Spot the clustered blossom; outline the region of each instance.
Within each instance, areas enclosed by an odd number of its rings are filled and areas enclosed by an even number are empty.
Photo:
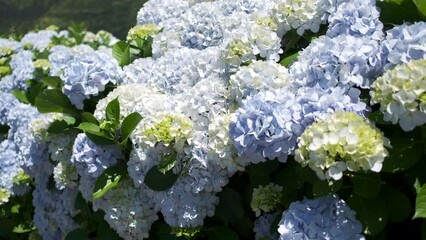
[[[390,69],[398,65],[403,63],[407,63],[413,60],[426,59],[426,51],[424,47],[426,44],[426,33],[425,29],[426,25],[426,22],[418,22],[413,24],[403,24],[399,26],[396,26],[386,32],[386,37],[383,41],[381,45],[381,50],[386,57],[388,58],[383,60],[386,64],[385,68]]]
[[[425,63],[426,54],[425,22],[396,26],[384,34],[375,0],[264,0],[149,0],[138,12],[137,25],[128,31],[127,42],[138,46],[140,39],[152,39],[152,57],[138,58],[122,68],[113,57],[111,47],[118,40],[106,32],[83,32],[82,44],[78,45],[68,32],[51,29],[28,33],[20,42],[0,39],[0,124],[9,131],[0,135],[0,205],[30,188],[23,181],[31,176],[36,187],[33,192],[34,222],[38,232],[44,239],[63,239],[72,230],[82,227],[73,218],[78,214],[74,201],[80,193],[93,209],[105,212],[104,220],[124,239],[145,239],[150,237],[151,226],[159,217],[159,212],[175,234],[192,235],[201,229],[206,217],[213,217],[219,201],[218,195],[237,171],[242,171],[251,164],[277,159],[284,164],[290,154],[303,166],[308,166],[322,179],[341,179],[345,171],[380,171],[390,145],[381,132],[363,118],[370,109],[361,99],[362,89],[371,89],[372,104],[379,103],[386,120],[398,123],[407,131],[426,123]],[[253,229],[257,239],[363,239],[361,225],[355,218],[355,213],[336,195],[316,199],[293,202],[283,214],[279,225],[271,226],[277,218],[283,194],[282,186],[271,183],[253,190],[251,207],[257,217]],[[120,125],[126,116],[137,111],[143,118],[129,136],[125,151],[117,145],[97,145],[85,134],[72,130],[62,134],[47,132],[54,121],[70,118],[62,114],[41,114],[32,105],[21,103],[10,94],[14,90],[29,90],[26,81],[42,74],[61,79],[61,90],[77,109],[87,111],[93,97],[102,96],[104,91],[114,87],[103,99],[96,99],[97,104],[93,114],[102,124],[105,120],[108,103],[117,98],[120,104]],[[101,197],[93,199],[95,181],[107,168],[126,163],[128,175]],[[277,63],[285,57],[293,34],[316,33],[324,29],[327,35],[312,39],[288,68]],[[176,181],[164,191],[154,191],[146,180],[148,172],[154,168],[176,175]]]
[[[241,160],[247,163],[251,162],[255,163],[265,161],[265,158],[271,159],[278,158],[280,161],[285,162],[289,154],[293,152],[297,137],[303,132],[303,128],[297,120],[301,118],[299,114],[301,107],[296,101],[296,97],[292,92],[286,91],[263,91],[244,101],[242,107],[237,110],[236,115],[230,124],[230,128],[229,133],[240,156],[242,155]]]
[[[376,172],[380,172],[384,159],[389,154],[384,146],[389,146],[388,141],[379,130],[362,117],[352,112],[344,112],[340,111],[322,120],[314,123],[304,131],[298,142],[298,148],[295,153],[295,160],[304,166],[308,166],[316,172],[317,176],[321,179],[328,179],[332,178],[335,180],[342,178],[343,172],[347,170],[355,172],[361,170],[370,170]]]
[[[255,234],[255,239],[258,240],[273,240],[278,239],[279,235],[277,230],[278,226],[272,229],[272,225],[275,221],[279,214],[279,212],[273,212],[271,213],[267,213],[263,214],[257,218],[254,222],[253,230]]]
[[[84,133],[79,133],[76,138],[73,146],[73,150],[70,162],[75,165],[77,172],[80,177],[80,182],[79,189],[86,200],[92,200],[93,188],[96,180],[107,168],[116,164],[118,160],[123,159],[123,154],[119,148],[119,147],[114,145],[110,146],[101,146],[94,144]]]
[[[379,19],[380,13],[375,4],[375,0],[354,0],[356,1],[344,2],[337,7],[336,11],[331,13],[328,19],[329,24],[327,34],[330,37],[335,37],[344,34],[346,34],[357,37],[370,37],[375,40],[381,40],[383,36],[383,24]]]
[[[249,65],[240,67],[238,71],[230,77],[231,96],[236,102],[241,103],[244,99],[257,93],[263,90],[270,90],[277,89],[289,86],[291,80],[287,68],[284,67],[272,61],[255,61]]]
[[[425,79],[426,73],[426,60],[414,60],[397,66],[393,69],[387,71],[373,83],[371,92],[370,92],[372,104],[380,103],[380,110],[384,115],[384,121],[390,121],[394,124],[398,123],[404,131],[410,131],[416,127],[426,123],[426,83]]]
[[[154,24],[145,24],[143,25],[137,25],[129,30],[127,37],[127,41],[130,41],[138,39],[144,39],[150,36],[152,36],[159,33],[160,32],[160,28],[159,28]]]
[[[63,72],[60,76],[64,84],[62,89],[64,94],[69,97],[70,101],[79,109],[83,109],[84,104],[83,101],[93,96],[96,96],[101,92],[105,90],[105,86],[109,83],[116,84],[120,83],[121,79],[121,71],[116,60],[107,54],[94,51],[90,53],[83,53],[76,56],[64,67]]]
[[[310,200],[308,199],[291,203],[289,208],[284,211],[279,226],[278,231],[280,235],[279,240],[285,240],[308,239],[338,239],[347,240],[360,239],[364,240],[366,238],[361,234],[362,230],[361,224],[355,217],[355,212],[348,207],[345,201],[339,199],[337,195],[329,195],[331,196],[322,197]]]
[[[260,216],[261,215],[261,211],[266,212],[270,212],[277,209],[281,203],[282,198],[283,196],[283,192],[282,194],[283,189],[282,187],[273,183],[263,186],[259,186],[258,188],[254,188],[253,191],[251,204],[250,204],[253,211],[255,212],[256,216]]]
[[[301,87],[319,85],[325,90],[335,87],[346,88],[353,86],[364,88],[368,88],[374,79],[382,70],[382,55],[379,51],[379,42],[366,37],[356,37],[349,35],[340,35],[333,38],[322,36],[312,41],[310,45],[301,52],[296,62],[290,68],[290,74],[299,85]]]
[[[236,113],[230,124],[229,130],[229,134],[234,143],[240,157],[242,165],[250,163],[256,163],[270,159],[278,158],[279,161],[285,162],[288,155],[293,154],[297,144],[297,140],[302,134],[304,130],[316,120],[323,119],[336,111],[341,110],[356,112],[362,115],[365,110],[366,105],[358,99],[359,91],[352,90],[348,92],[339,88],[330,89],[331,92],[325,92],[318,86],[310,88],[300,88],[295,92],[290,89],[283,88],[277,91],[262,91],[252,97],[246,99]]]
[[[272,15],[276,18],[279,25],[280,36],[294,28],[299,35],[303,35],[304,32],[308,30],[315,33],[319,31],[321,24],[325,23],[328,17],[330,12],[334,11],[335,5],[332,3],[337,1],[321,0],[304,1],[302,0],[277,0],[272,9]]]
[[[118,234],[118,235],[124,239],[141,239],[148,238],[148,234],[152,223],[158,219],[157,213],[158,209],[157,204],[154,199],[152,190],[136,188],[129,180],[123,180],[114,188],[110,190],[107,194],[102,197],[106,201],[99,202],[99,208],[106,212],[104,218],[109,224]]]

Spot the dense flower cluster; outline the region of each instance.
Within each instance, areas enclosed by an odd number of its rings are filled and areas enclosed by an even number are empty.
[[[252,197],[250,207],[255,213],[248,216],[235,211],[242,228],[252,225],[256,239],[363,239],[361,225],[355,218],[355,213],[336,195],[291,203],[284,197],[288,188],[279,182],[286,182],[289,176],[276,176],[287,172],[275,169],[259,183],[255,172],[274,166],[309,166],[320,179],[341,179],[346,171],[381,171],[389,143],[382,133],[364,118],[373,108],[366,104],[366,92],[370,91],[371,105],[378,103],[385,120],[400,124],[402,130],[409,131],[426,123],[426,52],[425,23],[403,24],[385,32],[375,0],[265,0],[149,0],[138,12],[137,25],[130,29],[126,39],[111,49],[118,40],[106,32],[82,32],[81,39],[76,39],[71,33],[52,28],[26,34],[19,42],[0,38],[0,205],[28,192],[33,195],[34,225],[43,239],[65,239],[69,232],[90,225],[82,222],[76,198],[103,217],[102,224],[108,224],[122,239],[146,239],[168,224],[177,236],[192,236],[201,230],[203,238],[213,230],[202,228],[204,224],[223,220],[220,211],[226,211],[226,199],[245,194]],[[226,186],[231,179],[249,179],[250,187],[237,192]],[[120,166],[119,182],[111,183],[110,172]],[[102,195],[95,192],[106,174],[108,179]],[[278,224],[280,208],[289,205]],[[138,121],[127,117],[137,112],[142,118]],[[290,200],[302,197],[299,191]],[[119,106],[111,104],[116,99]]]
[[[261,212],[262,211],[266,212],[270,212],[274,210],[277,210],[277,208],[281,202],[282,198],[282,193],[283,189],[281,186],[271,183],[269,185],[261,186],[258,187],[253,189],[252,199],[251,204],[250,204],[253,211],[255,212],[256,216],[260,216]]]
[[[366,239],[361,233],[362,231],[362,227],[360,223],[355,217],[355,212],[348,207],[345,201],[341,200],[335,195],[330,195],[330,196],[313,199],[306,199],[301,201],[293,202],[287,210],[285,210],[280,221],[278,231],[280,234],[280,240],[313,239]]]
[[[105,86],[109,83],[116,84],[120,83],[121,79],[121,71],[116,60],[110,55],[100,52],[93,52],[89,53],[84,53],[74,56],[72,60],[68,61],[66,67],[64,67],[63,72],[60,76],[64,84],[62,89],[64,93],[78,109],[83,109],[84,105],[83,101],[93,96],[97,96],[101,92],[105,90]]]
[[[388,154],[385,146],[388,145],[388,140],[384,137],[380,131],[369,123],[362,117],[350,112],[337,112],[323,120],[315,123],[308,127],[302,135],[298,143],[299,147],[296,151],[295,156],[295,160],[304,166],[308,166],[315,171],[320,179],[328,179],[332,178],[336,180],[340,179],[346,170],[352,171],[367,170],[378,172],[381,170],[384,159]]]
[[[384,120],[390,121],[394,124],[398,123],[404,131],[409,131],[426,123],[426,60],[414,60],[397,66],[393,69],[386,72],[373,83],[371,94],[372,98],[371,100],[373,104],[380,103],[380,109],[384,116]]]

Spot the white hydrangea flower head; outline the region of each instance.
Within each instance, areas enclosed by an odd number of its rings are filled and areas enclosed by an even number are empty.
[[[226,85],[226,79],[213,76],[203,79],[184,93],[175,96],[178,103],[180,111],[181,112],[192,120],[194,128],[201,131],[207,131],[207,128],[211,121],[214,117],[225,112],[228,107],[229,91]]]
[[[72,165],[70,161],[64,161],[60,162],[54,167],[53,172],[53,176],[55,183],[55,185],[58,190],[62,190],[66,188],[75,189],[78,185],[78,174],[74,165]]]
[[[255,213],[258,218],[262,212],[270,212],[276,210],[280,206],[283,195],[283,188],[279,185],[272,183],[267,184],[269,185],[260,186],[253,189],[252,198],[250,206]]]
[[[124,68],[125,76],[124,83],[137,83],[156,88],[161,92],[171,95],[173,95],[185,92],[194,87],[200,81],[210,76],[222,76],[225,72],[225,64],[222,59],[218,48],[212,47],[204,50],[192,49],[185,48],[170,50],[163,56],[154,60],[149,58],[137,60]]]
[[[235,14],[225,18],[222,25],[226,26],[227,30],[222,52],[224,60],[230,65],[231,71],[242,64],[256,60],[256,55],[267,60],[279,61],[279,55],[283,52],[281,48],[281,39],[277,36],[276,32],[269,27],[257,23],[253,17],[239,14]],[[236,18],[237,23],[231,26],[226,22],[226,19],[233,20]]]
[[[399,123],[400,127],[405,131],[410,131],[417,127],[426,123],[426,60],[411,60],[413,61],[396,66],[393,70],[388,70],[372,84],[372,91],[370,92],[372,104],[380,103],[380,110],[384,115],[384,121],[390,121],[394,124]]]
[[[163,22],[170,19],[175,19],[180,16],[187,11],[190,7],[190,3],[185,0],[150,0],[145,3],[142,8],[138,11],[137,16],[137,23],[142,25],[143,24],[151,23],[163,27]]]
[[[287,32],[292,29],[296,29],[298,34],[301,35],[307,30],[309,30],[315,33],[318,32],[321,24],[325,23],[329,15],[329,11],[332,6],[329,0],[312,0],[308,1],[302,0],[277,0],[272,8],[271,14],[278,19],[279,25],[279,36],[283,36]]]
[[[169,109],[173,109],[174,103],[173,99],[169,96],[164,95],[154,88],[141,84],[127,84],[125,85],[121,85],[119,86],[111,92],[104,98],[99,101],[94,112],[94,116],[99,119],[106,119],[105,114],[108,103],[117,98],[120,104],[120,111],[122,118],[134,112],[139,112],[143,117],[155,115],[156,113],[164,111]]]
[[[227,170],[230,174],[239,171],[241,171],[245,168],[239,164],[238,155],[233,143],[228,134],[229,130],[229,125],[233,116],[233,114],[226,113],[215,116],[211,123],[208,127],[208,133],[209,139],[208,148],[209,150],[208,155],[209,159],[216,164],[219,164],[222,168]]]
[[[240,106],[242,102],[246,97],[251,96],[263,90],[270,90],[283,88],[289,86],[291,81],[288,69],[273,61],[255,61],[247,66],[242,66],[235,74],[231,75],[230,80],[231,96]]]
[[[377,128],[362,117],[352,112],[338,111],[320,121],[314,123],[306,129],[299,139],[298,148],[295,152],[295,160],[304,166],[309,166],[317,175],[321,179],[331,179],[338,180],[342,178],[344,171],[348,170],[354,172],[362,170],[366,171],[369,170],[376,172],[380,172],[384,159],[388,156],[388,152],[385,146],[389,146],[389,141]]]
[[[56,162],[67,161],[71,158],[73,145],[75,139],[77,134],[74,130],[70,132],[65,134],[49,134],[47,139],[48,143],[47,150],[50,156],[51,160],[55,161]]]

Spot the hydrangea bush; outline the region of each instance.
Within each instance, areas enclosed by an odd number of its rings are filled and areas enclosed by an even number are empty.
[[[390,239],[397,238],[426,239],[426,164],[424,160],[426,141],[426,7],[420,0],[384,1],[364,0],[266,0],[215,0],[150,0],[143,5],[126,39],[120,40],[105,31],[89,32],[76,25],[64,31],[54,27],[28,33],[20,38],[0,38],[0,239],[161,239],[259,239]],[[395,12],[407,7],[410,19],[395,16]]]

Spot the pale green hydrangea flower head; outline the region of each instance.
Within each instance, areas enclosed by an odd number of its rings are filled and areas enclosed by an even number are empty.
[[[48,60],[46,59],[38,59],[34,61],[34,66],[35,68],[40,70],[44,72],[47,72],[50,68],[51,65],[50,64]]]
[[[192,131],[192,125],[190,120],[184,116],[180,115],[165,114],[154,118],[152,123],[142,129],[143,134],[146,138],[145,141],[148,145],[153,146],[158,142],[162,142],[166,146],[172,144],[178,149],[182,148],[189,138]]]
[[[272,212],[270,211],[278,210],[277,209],[281,203],[281,200],[283,196],[283,192],[282,194],[283,189],[282,187],[273,183],[270,183],[270,184],[256,188],[253,191],[251,205],[252,210],[254,211],[257,217],[261,215],[261,211],[268,212]]]
[[[0,50],[0,57],[10,56],[14,51],[14,48],[7,46],[5,47],[1,47]]]
[[[0,189],[0,207],[3,204],[8,202],[9,200],[10,194],[4,189]]]
[[[426,60],[415,60],[397,66],[393,69],[387,71],[372,84],[372,91],[370,92],[372,104],[380,103],[380,110],[384,115],[384,121],[390,121],[394,124],[398,123],[404,131],[412,131],[416,126],[420,126],[426,123]]]
[[[153,36],[159,33],[161,29],[156,25],[154,24],[146,24],[142,25],[137,25],[130,29],[127,36],[127,41],[130,41],[138,39],[145,39],[146,37]]]
[[[338,180],[343,177],[343,172],[347,170],[354,172],[362,170],[366,171],[369,170],[380,173],[385,157],[389,154],[385,146],[389,146],[389,140],[383,136],[382,132],[362,117],[352,112],[345,112],[339,111],[318,122],[314,123],[306,129],[300,138],[298,144],[299,148],[295,151],[295,160],[304,166],[308,166],[316,172],[317,176],[321,179],[332,179]]]

